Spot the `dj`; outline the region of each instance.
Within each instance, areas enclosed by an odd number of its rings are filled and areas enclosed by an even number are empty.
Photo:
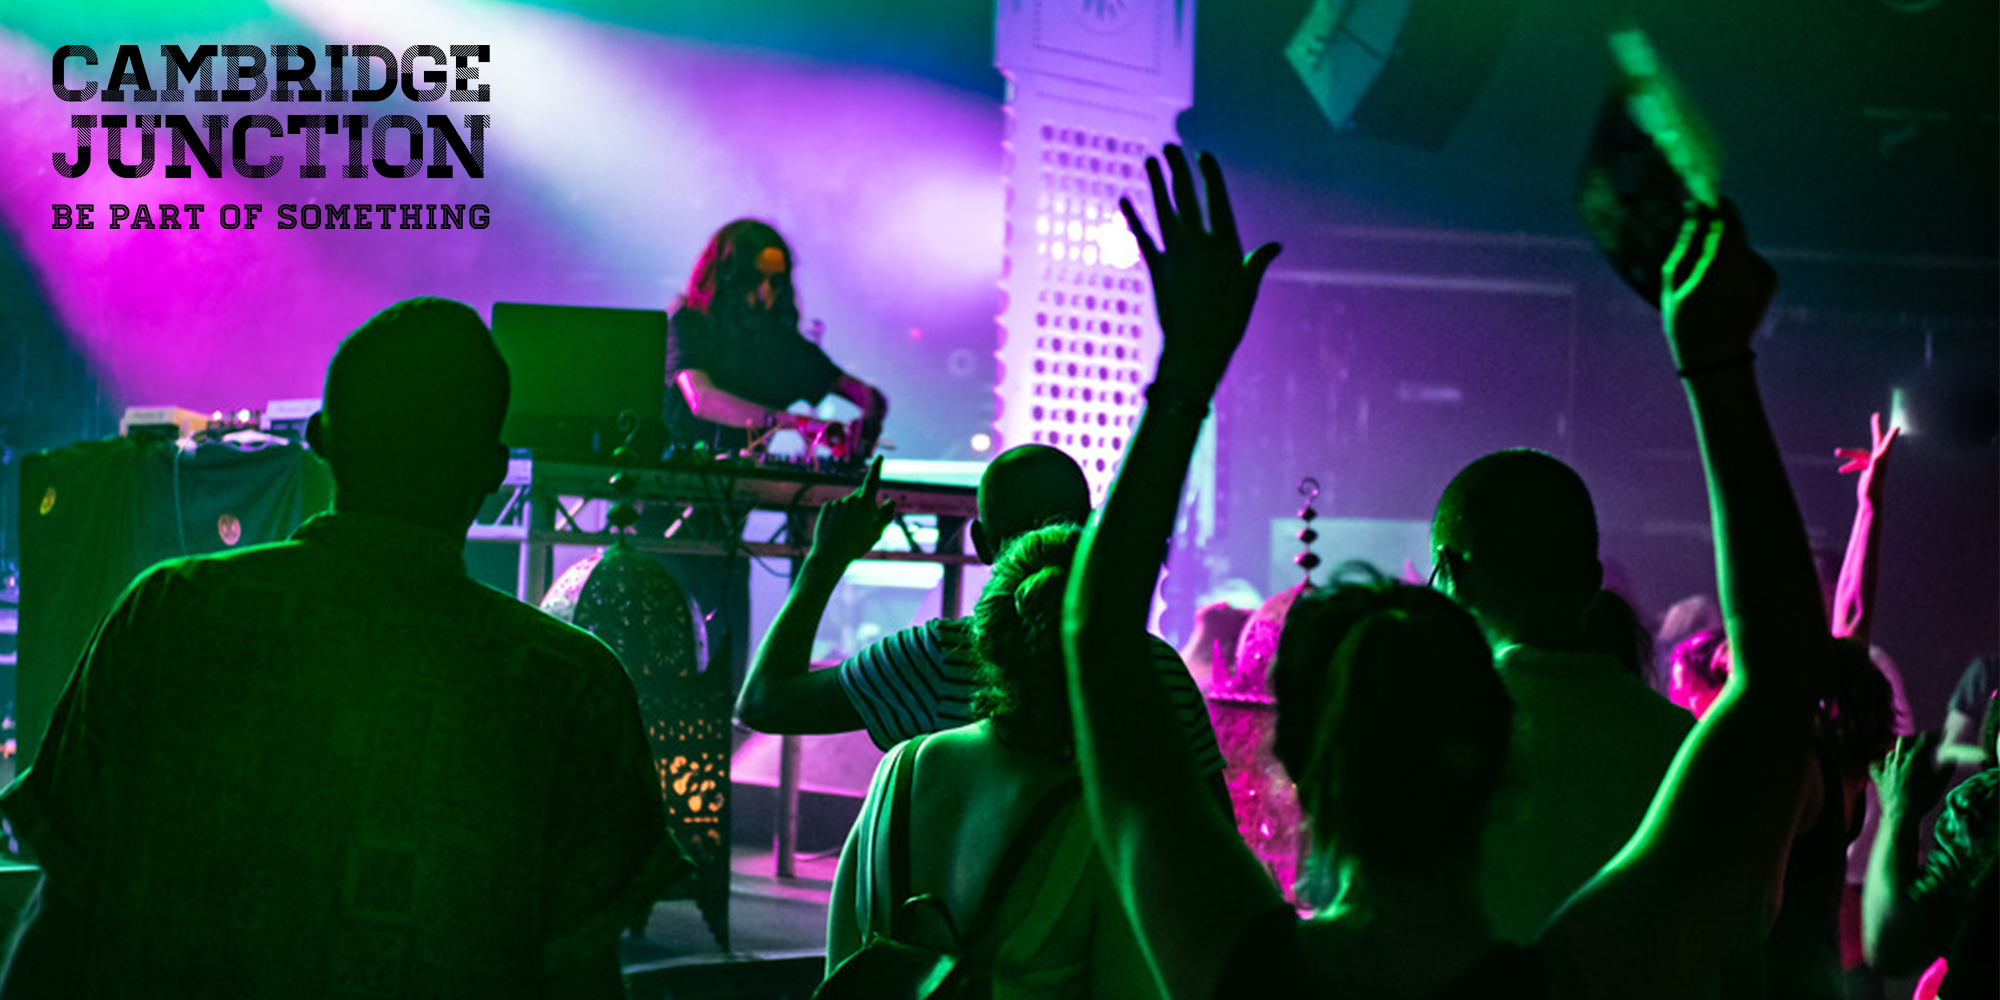
[[[707,443],[719,454],[741,451],[769,428],[795,428],[809,443],[835,444],[825,420],[786,412],[796,402],[816,403],[833,393],[860,406],[859,439],[835,450],[844,458],[865,459],[872,450],[888,408],[886,398],[878,389],[843,371],[798,331],[799,315],[791,279],[792,258],[787,244],[773,226],[751,219],[738,219],[718,229],[700,256],[686,288],[671,314],[666,368],[677,392],[668,392],[665,419],[676,444]]]
[[[799,332],[789,246],[771,225],[748,218],[723,225],[708,242],[671,314],[666,369],[674,391],[666,392],[665,420],[673,441],[680,447],[706,443],[716,455],[740,453],[772,428],[793,428],[806,438],[810,454],[814,444],[833,444],[832,423],[786,411],[796,402],[816,403],[834,393],[860,406],[862,415],[853,438],[840,440],[839,457],[860,460],[872,453],[888,404],[881,391],[843,371]],[[733,692],[740,687],[753,641],[749,634],[749,564],[746,559],[664,554],[662,560],[706,616],[710,655],[730,664]],[[742,539],[742,511],[727,511],[708,504],[643,514],[640,529],[684,539]]]

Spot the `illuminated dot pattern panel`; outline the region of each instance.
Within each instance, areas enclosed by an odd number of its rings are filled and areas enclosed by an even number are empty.
[[[1100,502],[1136,422],[1144,387],[1151,377],[1159,343],[1150,285],[1136,242],[1119,208],[1120,197],[1129,197],[1151,216],[1144,160],[1172,138],[1170,117],[1108,115],[1086,105],[1018,98],[1010,108],[1008,258],[1006,262],[1006,308],[1001,316],[997,431],[1003,448],[1031,442],[1059,447],[1080,461]]]
[[[1154,368],[1159,340],[1147,274],[1118,202],[1128,196],[1149,223],[1152,211],[1144,160],[1175,139],[1175,116],[1193,102],[1194,5],[1186,0],[1021,0],[997,6],[995,62],[1008,79],[1006,160],[1008,225],[999,340],[995,431],[999,448],[1034,443],[1056,446],[1078,459],[1091,483],[1094,501],[1101,502],[1139,414],[1143,390]]]

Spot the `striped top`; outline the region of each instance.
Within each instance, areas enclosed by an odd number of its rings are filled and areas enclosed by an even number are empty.
[[[974,645],[971,617],[937,619],[893,633],[857,652],[837,667],[837,679],[877,746],[885,750],[916,735],[962,726],[972,721],[970,703],[981,662]],[[1150,637],[1153,648],[1152,663],[1182,723],[1201,774],[1221,772],[1224,765],[1202,696],[1186,667],[1172,647],[1156,637]]]

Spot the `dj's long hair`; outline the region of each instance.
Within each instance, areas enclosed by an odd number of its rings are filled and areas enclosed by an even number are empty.
[[[770,322],[782,328],[797,330],[800,315],[790,277],[797,264],[790,247],[774,227],[757,219],[743,218],[727,223],[711,237],[697,261],[686,288],[676,303],[676,309],[691,309],[707,317],[723,330],[752,323]],[[764,279],[756,264],[759,254],[773,247],[783,252],[788,266],[783,279],[774,282],[777,298],[768,313],[756,316],[745,301]]]

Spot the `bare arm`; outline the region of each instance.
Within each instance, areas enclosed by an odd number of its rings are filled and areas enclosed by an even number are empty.
[[[813,670],[810,663],[811,646],[831,595],[845,571],[845,564],[831,565],[823,561],[816,564],[809,557],[754,656],[736,704],[737,720],[754,731],[778,734],[818,734],[848,732],[862,728],[863,722],[838,684],[835,669]]]
[[[1981,720],[1955,708],[1949,708],[1942,729],[1942,740],[1937,750],[1937,758],[1940,763],[1957,767],[1980,768],[1984,763],[1984,750],[1978,743]]]
[[[1268,243],[1245,260],[1219,169],[1212,158],[1201,159],[1212,211],[1212,231],[1204,231],[1192,173],[1180,149],[1169,145],[1165,155],[1174,175],[1171,197],[1157,161],[1147,163],[1165,249],[1156,247],[1128,203],[1124,206],[1152,276],[1164,339],[1161,361],[1144,414],[1099,521],[1086,537],[1067,596],[1065,647],[1083,791],[1100,847],[1150,965],[1171,996],[1211,996],[1242,925],[1283,903],[1275,887],[1204,787],[1169,702],[1151,668],[1145,621],[1162,547],[1172,528],[1182,482],[1211,397],[1243,332],[1263,273],[1278,249]]]
[[[1880,534],[1879,523],[1888,454],[1901,429],[1893,426],[1885,433],[1882,429],[1880,413],[1871,414],[1871,447],[1867,449],[1838,449],[1837,454],[1845,460],[1840,472],[1858,472],[1856,512],[1836,588],[1833,613],[1833,635],[1852,638],[1865,645],[1870,642],[1876,603]]]
[[[715,386],[706,372],[696,369],[684,369],[675,375],[674,382],[694,417],[714,423],[752,430],[774,427],[792,428],[811,440],[826,424],[814,417],[767,408]]]
[[[736,704],[737,719],[753,730],[770,733],[832,733],[859,730],[864,723],[840,687],[834,670],[812,671],[810,664],[811,647],[830,597],[851,562],[867,554],[895,514],[894,505],[878,501],[882,462],[878,459],[871,463],[863,483],[854,493],[826,505],[819,513],[812,546],[792,589],[755,654]]]
[[[1889,754],[1871,768],[1883,812],[1869,856],[1862,903],[1862,937],[1864,954],[1870,967],[1886,975],[1910,975],[1946,949],[1955,928],[1933,926],[1926,910],[1920,906],[1914,891],[1919,871],[1919,825],[1943,793],[1951,777],[1951,769],[1933,763],[1936,737],[1924,735],[1899,739]]]
[[[829,898],[826,973],[830,975],[843,960],[863,949],[865,934],[888,931],[887,926],[872,926],[875,920],[886,918],[899,901],[885,901],[879,893],[885,873],[876,866],[897,862],[878,853],[878,830],[886,812],[894,808],[898,768],[915,766],[914,754],[909,762],[901,760],[910,745],[900,744],[888,752],[877,765],[863,806],[845,841]],[[859,915],[859,897],[865,892],[870,903],[866,917]]]
[[[854,453],[861,456],[872,455],[879,440],[888,408],[887,398],[881,391],[853,376],[843,372],[835,384],[834,393],[854,403],[862,412],[858,429],[859,440]]]
[[[873,421],[878,427],[888,411],[887,397],[877,388],[843,371],[836,383],[834,393],[851,402],[861,409],[863,421]]]
[[[1694,210],[1667,265],[1663,311],[1668,338],[1688,396],[1708,482],[1721,601],[1735,656],[1731,679],[1712,710],[1684,744],[1639,830],[1619,855],[1554,918],[1543,936],[1557,996],[1686,996],[1776,903],[1774,898],[1804,792],[1815,702],[1824,670],[1826,624],[1803,526],[1756,388],[1749,344],[1775,286],[1775,274],[1749,246],[1732,211]]]
[[[861,948],[860,929],[855,918],[858,841],[861,824],[857,822],[851,829],[840,857],[829,899],[825,975],[830,975],[840,962]]]

